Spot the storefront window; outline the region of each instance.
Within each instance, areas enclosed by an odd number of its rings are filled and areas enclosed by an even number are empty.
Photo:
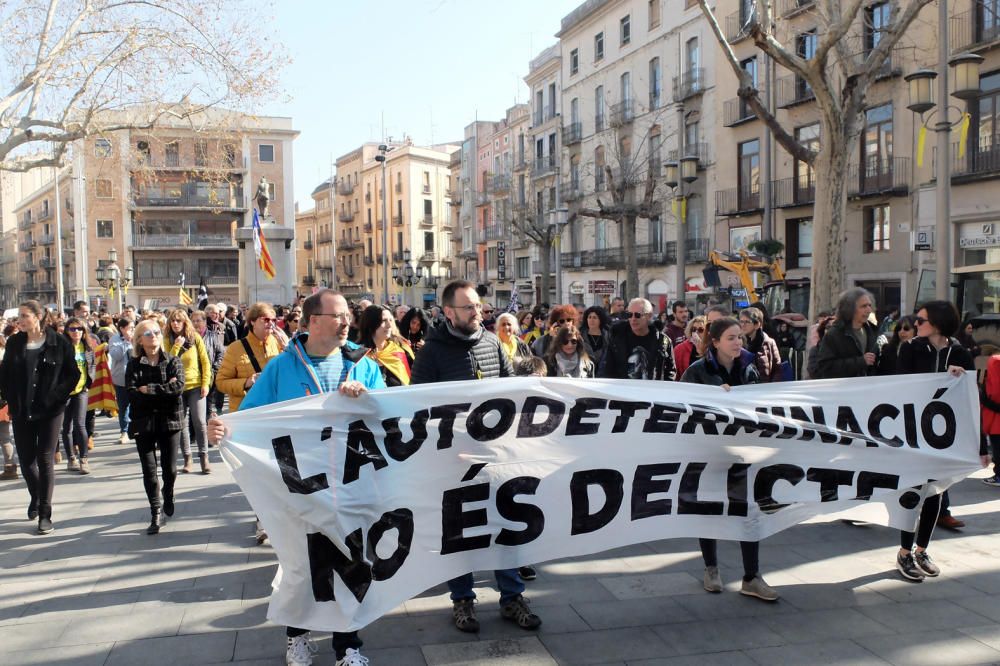
[[[1000,314],[1000,271],[991,271],[987,272],[965,275],[961,282],[962,286],[961,300],[963,315],[994,314]]]

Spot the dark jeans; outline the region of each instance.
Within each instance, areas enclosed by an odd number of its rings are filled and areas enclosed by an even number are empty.
[[[123,386],[114,385],[118,410],[118,416],[120,431],[122,433],[127,433],[130,422],[130,400],[128,390]]]
[[[51,507],[54,485],[54,454],[62,421],[62,415],[60,414],[45,420],[37,421],[28,421],[17,419],[13,421],[15,447],[18,454],[21,470],[31,498],[31,506],[37,506],[40,518],[51,519],[52,507]]]
[[[754,542],[740,541],[744,570],[744,581],[750,581],[759,574],[759,542]],[[699,538],[699,544],[702,552],[704,563],[706,567],[717,566],[717,540],[711,539]]]
[[[500,604],[502,605],[522,594],[525,588],[516,568],[510,569],[495,570],[494,574],[500,594]],[[447,581],[450,592],[450,597],[453,602],[468,599],[475,599],[476,595],[473,588],[474,582],[474,575],[470,572]]]
[[[222,414],[223,406],[226,395],[218,391],[213,386],[207,398],[206,413],[207,418],[206,420],[218,415]]]
[[[96,410],[92,410],[88,409],[86,413],[85,427],[88,438],[93,437],[96,427]]]
[[[163,486],[162,495],[164,499],[173,500],[174,487],[177,474],[176,469],[176,454],[180,441],[180,430],[176,430],[145,434],[136,435],[136,446],[139,456],[143,477],[143,482],[151,510],[158,513],[161,508],[159,488],[159,481],[157,477],[157,449],[159,449]]]
[[[346,654],[346,650],[351,648],[359,651],[363,644],[357,631],[352,632],[333,632],[332,637],[332,641],[337,660],[343,659]],[[310,630],[292,627],[286,627],[286,637],[293,638],[307,633]]]
[[[89,397],[89,393],[85,390],[70,397],[66,404],[62,424],[62,437],[64,449],[68,459],[76,457],[83,459],[87,458],[87,436],[86,427],[87,405]]]
[[[900,537],[901,548],[908,551],[912,550],[915,540],[917,546],[926,549],[930,540],[942,506],[942,495],[935,495],[925,499],[918,519],[916,532],[900,531]]]

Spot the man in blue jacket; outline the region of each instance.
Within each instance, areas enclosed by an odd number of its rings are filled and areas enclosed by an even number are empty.
[[[347,302],[340,293],[324,288],[308,298],[303,303],[302,320],[306,322],[308,333],[301,333],[291,340],[284,351],[268,363],[240,406],[240,411],[309,395],[336,391],[356,398],[369,389],[386,388],[376,362],[365,356],[366,349],[347,340],[351,317]],[[356,632],[334,632],[332,638],[338,666],[362,666],[368,662],[360,653],[362,641]],[[290,666],[308,666],[312,661],[308,629],[286,627],[286,663]],[[221,420],[213,419],[207,424],[210,441],[219,442],[225,434],[225,428]]]

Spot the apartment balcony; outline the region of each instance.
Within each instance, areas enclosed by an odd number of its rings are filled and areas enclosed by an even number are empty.
[[[704,68],[698,67],[689,69],[678,76],[672,77],[673,87],[673,98],[674,102],[681,102],[700,94],[704,91],[705,83],[705,72]]]
[[[600,113],[595,114],[595,133],[603,132],[606,128],[606,117],[602,110]]]
[[[999,9],[994,2],[978,0],[973,0],[971,10],[952,16],[950,20],[950,40],[952,53],[967,51],[977,52],[993,48],[1000,44],[1000,15],[996,14]]]
[[[351,222],[355,219],[355,214],[352,210],[347,209],[341,210],[338,214],[338,220],[341,222]]]
[[[631,123],[634,119],[635,113],[635,102],[634,98],[628,98],[611,106],[610,123],[612,127],[621,127]]]
[[[20,265],[20,270],[25,273],[37,271],[37,267],[33,261],[23,261]]]
[[[391,224],[394,226],[403,226],[403,217],[400,215],[392,215],[391,218]]]
[[[186,171],[206,170],[235,172],[243,169],[237,161],[241,157],[235,156],[231,159],[208,159],[204,157],[181,160],[179,155],[161,155],[154,156],[138,153],[129,160],[129,168],[134,171],[139,170]]]
[[[347,237],[342,237],[338,243],[338,247],[346,251],[352,250],[361,247],[361,243],[359,239],[354,239]]]
[[[513,169],[516,172],[523,171],[529,168],[529,162],[523,153],[516,158]],[[565,137],[564,140],[565,143]]]
[[[505,240],[508,234],[505,225],[501,224],[491,224],[483,227],[483,231],[481,239],[486,241]]]
[[[757,19],[756,12],[752,11],[747,15],[745,10],[741,10],[727,16],[725,20],[725,34],[727,41],[731,44],[738,42],[749,37],[751,29],[755,24]]]
[[[317,281],[315,276],[311,274],[307,274],[302,277],[301,284],[304,286],[317,286]]]
[[[303,249],[307,250],[312,250],[314,247],[314,241],[310,239],[303,241]]]
[[[566,253],[561,254],[561,264],[563,268],[579,268],[602,267],[608,269],[622,269],[627,268],[624,247],[614,247]],[[637,244],[635,259],[639,266],[651,266],[676,264],[676,253],[669,243],[662,248],[654,244]]]
[[[373,224],[370,222],[365,222],[363,226],[363,231],[366,233],[371,233],[373,230]]]
[[[900,46],[892,48],[887,58],[876,73],[876,80],[880,79],[901,76],[903,72],[903,62],[908,59],[912,61],[912,55],[907,55]],[[854,54],[853,58],[858,66],[863,65],[867,60],[870,54],[871,50],[866,50],[860,53]]]
[[[815,5],[815,0],[781,0],[780,7],[780,15],[784,18],[789,18],[807,10],[811,8]]]
[[[37,246],[36,241],[28,239],[24,239],[26,240],[21,240],[18,244],[18,249],[23,252],[29,251]]]
[[[372,197],[371,192],[366,192],[364,196],[364,199],[366,203],[371,203],[372,199]]]
[[[757,213],[763,209],[763,200],[760,190],[759,183],[754,183],[751,187],[741,188],[734,188],[716,191],[716,216],[736,216]]]
[[[531,262],[532,272],[534,274],[542,274],[542,262],[539,260],[534,260]],[[553,256],[550,262],[550,274],[554,274],[557,264]],[[567,255],[565,252],[561,255],[564,259]],[[565,265],[565,262],[562,264]]]
[[[707,165],[711,163],[710,150],[710,146],[708,142],[698,142],[691,144],[685,144],[683,153],[685,157],[692,156],[698,158],[698,168],[703,169]],[[668,152],[668,162],[675,162],[679,161],[678,150],[672,150]]]
[[[140,227],[133,226],[133,246],[137,248],[143,248],[162,249],[206,247],[211,248],[234,248],[235,244],[231,235],[227,234],[170,233],[152,233]]]
[[[533,177],[538,178],[546,177],[555,173],[557,169],[557,164],[554,156],[535,158]]]
[[[337,193],[341,195],[348,196],[353,194],[355,188],[354,184],[348,181],[340,181],[337,185]]]
[[[439,253],[431,251],[429,252],[425,252],[419,257],[419,262],[424,263],[433,263],[439,260]]]
[[[383,253],[378,253],[375,258],[376,264],[380,265],[380,266],[384,264],[385,262],[385,254]]]
[[[52,218],[52,210],[47,208],[43,208],[39,213],[37,220],[42,221]]]
[[[788,108],[815,99],[815,95],[810,85],[803,79],[795,74],[777,79],[777,104],[779,108]]]
[[[490,180],[490,188],[494,194],[502,194],[507,192],[510,190],[511,182],[511,178],[509,174],[493,174]]]
[[[850,165],[848,172],[848,197],[862,197],[880,195],[905,195],[909,192],[910,172],[910,159],[900,157],[888,159],[869,158],[861,169],[857,163]]]
[[[1000,176],[1000,135],[989,135],[980,137],[970,136],[971,146],[967,146],[966,152],[962,157],[958,156],[958,144],[952,144],[951,150],[952,160],[952,167],[951,172],[954,180],[958,182],[976,180]]]
[[[578,121],[563,126],[562,135],[562,141],[564,146],[576,145],[582,141],[582,123]]]
[[[450,205],[455,206],[461,206],[463,199],[463,193],[461,189],[452,190],[450,197],[451,198]]]
[[[686,263],[702,263],[707,262],[710,251],[710,239],[706,238],[687,238],[685,241],[685,259]],[[675,250],[676,246],[676,241],[667,243]]]
[[[39,259],[38,266],[43,269],[49,269],[54,268],[58,265],[55,259],[51,257],[43,257]]]
[[[434,227],[434,218],[433,214],[424,214],[420,219],[420,225],[427,227]]]
[[[314,265],[316,270],[321,271],[328,271],[332,270],[332,262],[328,259],[322,259],[317,261],[316,261]]]
[[[37,284],[37,291],[42,292],[48,292],[52,293],[56,292],[56,287],[55,283],[51,282],[44,282]]]
[[[393,262],[402,262],[404,258],[403,252],[399,251],[397,252],[392,252],[391,257]]]
[[[490,194],[488,189],[483,189],[476,192],[475,200],[475,204],[478,206],[488,205],[490,198]]]
[[[583,192],[579,181],[572,181],[564,182],[560,185],[560,197],[563,202],[573,202],[578,201],[583,198]]]
[[[198,189],[188,184],[179,187],[162,191],[153,195],[143,195],[134,197],[131,202],[132,208],[199,208],[244,211],[243,194],[242,188],[236,188],[228,192],[218,193],[206,195],[198,193]]]
[[[724,104],[723,125],[726,127],[731,127],[756,119],[756,115],[747,101],[739,97],[725,100]]]
[[[328,244],[332,243],[333,237],[331,232],[319,232],[317,235],[317,244]]]
[[[446,215],[440,219],[439,223],[441,230],[450,230],[453,228],[453,224],[452,220],[451,215]]]
[[[659,109],[664,103],[664,97],[661,90],[649,91],[648,104],[648,111],[653,111]]]
[[[366,255],[363,260],[364,265],[369,267],[374,265],[374,260],[372,256],[368,255]]]
[[[31,228],[34,222],[34,221],[30,215],[26,215],[19,219],[18,224],[18,229],[22,230],[26,230]]]
[[[771,181],[771,196],[774,207],[781,208],[811,205],[815,203],[815,180],[811,177],[793,178],[795,177]]]
[[[174,287],[174,294],[176,294],[177,280],[177,274],[167,275],[148,277],[135,276],[133,282],[134,286],[141,287]],[[237,286],[239,283],[239,279],[238,275],[225,275],[223,276],[212,276],[211,283],[212,287],[227,285]]]
[[[45,246],[54,244],[55,240],[54,234],[45,234],[40,236],[37,240],[38,245]]]

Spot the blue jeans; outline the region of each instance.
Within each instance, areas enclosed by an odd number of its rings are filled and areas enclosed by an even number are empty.
[[[127,433],[130,423],[130,399],[128,391],[124,386],[114,385],[116,399],[118,406],[118,418],[121,433]]]
[[[504,604],[523,593],[525,587],[516,568],[512,569],[495,570],[494,573],[500,593],[500,605]],[[449,580],[448,585],[451,595],[451,601],[456,601],[468,599],[475,599],[476,595],[473,589],[473,574],[469,573]]]

